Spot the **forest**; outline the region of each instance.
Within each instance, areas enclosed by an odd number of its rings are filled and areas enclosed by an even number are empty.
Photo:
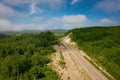
[[[58,44],[58,40],[57,36],[52,33],[48,31],[45,32],[43,32],[35,34],[30,33],[20,34],[8,35],[0,34],[0,80],[60,80],[60,78],[56,73],[56,72],[51,69],[52,68],[47,65],[52,61],[50,58],[50,54],[54,53],[55,51],[51,45]]]
[[[81,28],[77,28],[72,30],[67,33],[70,33],[71,32],[70,38],[71,36],[72,41],[75,41],[79,47],[79,49],[81,49],[85,51],[89,56],[95,60],[98,64],[103,66],[107,71],[108,72],[117,80],[120,80],[120,26],[113,26],[109,27],[95,27]]]

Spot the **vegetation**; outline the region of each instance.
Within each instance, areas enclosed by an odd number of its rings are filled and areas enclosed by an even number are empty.
[[[46,32],[42,32],[38,34],[27,34],[11,35],[4,37],[3,38],[4,34],[0,39],[0,80],[59,80],[59,78],[57,74],[48,66],[47,65],[51,60],[50,61],[49,55],[56,51],[52,48],[52,44],[53,45],[58,43],[58,40],[54,34],[48,31]]]
[[[64,57],[61,51],[60,54],[60,59],[59,63],[62,68],[65,68],[65,64]]]
[[[79,48],[85,50],[83,51],[87,51],[85,52],[94,59],[97,60],[97,64],[98,63],[103,66],[104,66],[107,71],[115,78],[118,80],[120,80],[120,26],[116,26],[118,27],[94,27],[86,28],[74,29],[70,31],[68,31],[72,33],[71,36],[70,36],[73,41],[77,41],[76,42],[79,46]]]

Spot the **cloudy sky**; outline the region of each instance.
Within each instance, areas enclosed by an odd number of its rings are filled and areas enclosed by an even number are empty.
[[[0,31],[15,30],[35,30],[54,29],[70,29],[78,27],[95,26],[101,26],[120,25],[120,0],[0,0]]]

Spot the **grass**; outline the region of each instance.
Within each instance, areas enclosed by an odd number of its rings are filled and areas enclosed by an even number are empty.
[[[65,63],[64,58],[61,51],[60,52],[60,59],[59,63],[62,68],[64,69],[65,67]]]

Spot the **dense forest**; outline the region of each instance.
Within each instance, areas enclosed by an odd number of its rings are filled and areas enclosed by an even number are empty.
[[[84,50],[89,56],[98,61],[97,62],[97,63],[105,67],[105,68],[112,76],[118,80],[120,80],[120,26],[115,26],[117,27],[94,27],[84,28],[74,29],[70,31],[68,31],[72,33],[70,37],[74,41],[78,44],[80,49]]]
[[[56,36],[52,33],[48,31],[46,32],[42,32],[38,34],[22,34],[10,35],[6,35],[0,34],[1,35],[0,38],[0,80],[59,80],[59,76],[48,66],[47,65],[50,61],[51,63],[50,54],[51,54],[56,51],[52,48],[52,45],[57,44],[58,44],[58,40]]]

